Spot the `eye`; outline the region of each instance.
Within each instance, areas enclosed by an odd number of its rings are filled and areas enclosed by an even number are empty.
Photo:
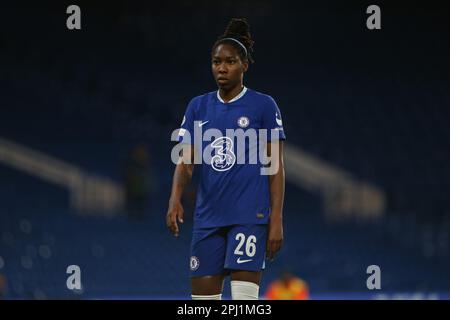
[[[218,65],[220,62],[221,61],[215,60],[214,59],[212,63],[215,65]]]
[[[230,65],[231,64],[235,64],[236,62],[236,60],[229,60]]]

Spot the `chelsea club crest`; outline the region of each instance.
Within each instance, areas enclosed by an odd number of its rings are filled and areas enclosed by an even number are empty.
[[[237,122],[239,126],[239,127],[244,128],[248,127],[249,123],[249,119],[247,117],[243,116],[239,118]]]
[[[190,261],[190,267],[191,271],[193,271],[197,270],[200,264],[199,259],[195,256],[191,256]]]

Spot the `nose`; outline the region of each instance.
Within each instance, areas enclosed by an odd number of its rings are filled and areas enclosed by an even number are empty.
[[[217,70],[219,73],[224,74],[222,73],[227,73],[227,71],[226,64],[222,62],[222,63],[219,64]]]

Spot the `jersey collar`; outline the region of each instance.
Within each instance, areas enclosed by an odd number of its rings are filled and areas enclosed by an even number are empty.
[[[244,86],[242,90],[239,94],[229,101],[228,102],[224,102],[224,100],[220,97],[219,90],[217,90],[217,97],[219,101],[225,104],[231,103],[236,101],[245,95],[247,88]]]

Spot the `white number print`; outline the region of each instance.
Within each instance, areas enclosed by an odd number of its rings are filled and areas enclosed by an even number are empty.
[[[246,253],[248,257],[252,257],[255,255],[256,251],[256,237],[253,235],[252,235],[247,238],[246,247]]]
[[[235,255],[243,255],[243,251],[240,251],[241,248],[245,241],[245,235],[242,233],[238,233],[235,239],[239,241],[240,241],[234,252]]]
[[[234,239],[239,241],[239,242],[234,252],[235,255],[243,255],[244,253],[241,249],[245,242],[245,252],[248,257],[253,257],[256,253],[256,243],[257,239],[255,235],[250,235],[247,239],[247,241],[245,241],[245,235],[242,233],[238,233]]]
[[[211,159],[211,164],[213,169],[217,171],[225,171],[230,169],[234,164],[236,160],[236,156],[233,152],[233,141],[228,137],[221,137],[214,140],[211,144],[212,148],[216,149],[216,153]]]

